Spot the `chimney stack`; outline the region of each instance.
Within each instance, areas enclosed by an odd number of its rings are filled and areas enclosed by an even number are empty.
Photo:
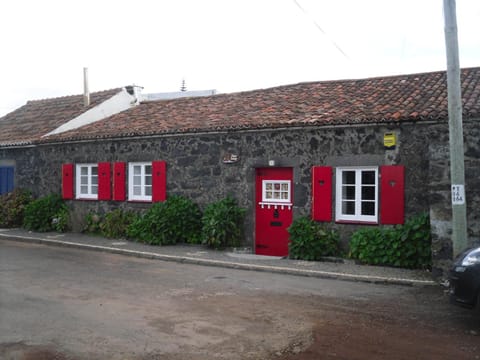
[[[88,68],[85,67],[83,70],[84,74],[84,106],[87,107],[90,105],[90,95],[88,85]]]

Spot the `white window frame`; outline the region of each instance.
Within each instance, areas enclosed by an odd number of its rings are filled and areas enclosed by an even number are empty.
[[[378,181],[378,167],[338,167],[336,170],[336,222],[369,223],[378,223],[379,186]],[[347,214],[343,213],[343,200],[346,200],[343,191],[344,187],[343,180],[343,171],[355,171],[354,198],[353,200],[355,205],[354,214]],[[362,175],[361,177],[363,171],[374,171],[375,175],[374,184],[361,184]],[[362,186],[374,186],[375,190],[374,195],[376,199],[362,199]],[[374,202],[374,215],[362,215],[362,203],[366,202]]]
[[[76,164],[76,172],[75,170],[76,178],[76,199],[98,199],[98,164],[94,163],[86,163],[84,164]],[[82,167],[87,169],[86,181],[87,180],[86,184],[81,182],[84,175],[82,175]],[[97,168],[97,174],[93,176],[93,168]],[[87,186],[87,191],[82,191],[82,187]]]
[[[289,180],[262,180],[262,202],[267,203],[290,203],[291,201],[291,181]],[[279,198],[277,199],[267,197],[267,192],[268,194],[269,190],[267,190],[267,184],[273,184],[271,185],[279,184],[281,188],[281,186],[286,184],[288,187],[287,191],[278,190],[280,193],[285,192],[287,192],[288,196],[286,199]],[[272,193],[277,191],[272,189],[273,190],[270,190]]]
[[[282,210],[286,208],[291,210],[292,206],[293,205],[291,201],[292,199],[291,195],[292,189],[291,187],[292,185],[290,180],[262,180],[262,200],[258,203],[263,209],[265,206],[269,209],[273,206],[276,210],[279,206]],[[279,193],[286,193],[288,194],[287,198],[281,198],[275,199],[268,196],[268,192],[272,192],[272,196],[275,191],[279,191]],[[267,184],[280,184],[280,188],[283,185],[287,185],[288,190],[281,190],[267,189]]]
[[[128,169],[128,201],[145,201],[152,202],[152,195],[146,195],[146,190],[149,186],[151,189],[151,193],[153,192],[152,177],[153,171],[152,166],[152,162],[130,162]],[[141,170],[140,177],[140,185],[134,185],[134,167],[139,166]],[[146,181],[146,170],[145,172],[147,166],[150,166],[151,170],[150,177],[151,178],[150,185],[146,184],[145,179]],[[134,195],[134,187],[140,186],[141,194]]]

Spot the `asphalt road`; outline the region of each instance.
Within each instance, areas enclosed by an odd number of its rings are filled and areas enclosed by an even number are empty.
[[[415,324],[420,322],[431,332],[429,319],[436,319],[436,325],[445,326],[448,336],[455,334],[454,341],[461,341],[463,334],[473,343],[480,342],[477,324],[469,318],[468,314],[449,305],[441,289],[387,285],[379,285],[209,267],[135,258],[111,254],[0,240],[0,358],[16,360],[51,359],[63,360],[106,359],[264,359],[299,356],[317,342],[315,335],[323,319],[341,317],[352,313],[366,317],[379,316],[394,323],[398,312]],[[466,351],[476,351],[467,340]]]

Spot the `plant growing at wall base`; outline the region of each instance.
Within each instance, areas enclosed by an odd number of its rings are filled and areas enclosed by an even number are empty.
[[[143,242],[154,245],[164,245],[173,244],[181,242],[194,243],[198,243],[200,238],[201,226],[201,213],[198,205],[189,199],[181,196],[174,195],[169,197],[166,201],[153,204],[145,214],[137,218],[128,226],[127,231],[128,236]]]
[[[358,260],[365,264],[378,265],[383,265],[408,268],[431,268],[431,239],[429,218],[427,213],[423,213],[405,222],[405,225],[398,225],[392,228],[366,228],[356,231],[352,236],[350,243],[350,257]]]
[[[241,240],[242,236],[243,223],[245,214],[245,209],[241,208],[236,204],[236,200],[230,197],[208,205],[204,212],[202,220],[202,243],[217,249],[233,246],[238,246]]]
[[[124,211],[121,209],[115,209],[115,210],[108,212],[104,217],[99,223],[98,227],[102,236],[109,238],[122,238],[127,236],[127,230],[128,226],[132,223],[136,217],[135,213],[131,211]]]
[[[50,195],[34,200],[25,207],[23,225],[26,229],[36,231],[43,232],[56,230],[57,231],[64,231],[68,222],[68,209],[59,194],[51,194]]]
[[[52,220],[52,229],[58,232],[64,232],[68,230],[69,218],[69,213],[68,208],[64,204],[58,211],[55,215]]]
[[[93,234],[100,234],[101,230],[101,224],[103,220],[101,215],[97,213],[93,212],[89,212],[85,217],[85,225],[82,231],[86,233]]]
[[[15,189],[8,193],[4,194],[0,196],[0,227],[9,228],[15,227],[19,227],[22,225],[23,221],[24,212],[26,205],[32,201],[31,193],[29,191],[21,189]]]
[[[287,229],[290,235],[289,252],[289,257],[294,259],[311,260],[319,260],[324,257],[331,256],[336,256],[340,254],[339,245],[339,238],[338,233],[333,230],[329,230],[322,226],[318,223],[307,217],[301,217],[293,221],[292,225]]]

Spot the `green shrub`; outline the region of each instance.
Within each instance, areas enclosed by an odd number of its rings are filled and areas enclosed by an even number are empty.
[[[103,220],[102,216],[94,212],[90,212],[86,215],[85,220],[85,227],[83,228],[83,232],[91,234],[100,234],[101,232],[101,224]]]
[[[366,228],[356,231],[352,236],[350,244],[350,257],[359,260],[363,263],[375,265],[383,265],[408,268],[429,268],[431,265],[431,239],[429,218],[427,213],[423,213],[409,220],[403,225],[398,225],[392,228]]]
[[[26,205],[32,201],[31,193],[29,191],[20,189],[15,189],[11,192],[7,193],[0,196],[0,227],[6,228],[19,227],[21,226],[23,222],[24,212]]]
[[[122,238],[127,236],[127,229],[129,225],[133,222],[136,216],[134,212],[130,211],[123,211],[119,208],[105,214],[103,221],[101,220],[98,225],[101,235],[108,238]]]
[[[68,209],[65,205],[61,207],[52,220],[52,224],[53,230],[57,231],[58,232],[64,232],[68,230],[69,218],[69,213]]]
[[[68,209],[59,194],[52,194],[47,196],[34,200],[25,207],[23,225],[26,229],[43,232],[55,230],[58,231],[66,231],[68,220]]]
[[[245,209],[238,207],[235,200],[235,199],[228,197],[224,199],[208,205],[204,212],[202,220],[202,243],[217,249],[233,246],[238,246],[242,237],[242,232]]]
[[[175,195],[168,198],[166,201],[153,204],[147,212],[142,216],[137,217],[128,227],[127,232],[128,236],[146,243],[156,245],[162,245],[173,244],[181,242],[198,243],[200,238],[201,224],[201,212],[197,205],[190,200],[184,197]]]
[[[292,225],[287,229],[290,235],[289,252],[289,257],[294,259],[311,260],[319,260],[323,257],[330,256],[335,256],[340,254],[339,247],[339,238],[338,233],[332,230],[328,230],[316,222],[307,217],[302,217],[293,221]]]

